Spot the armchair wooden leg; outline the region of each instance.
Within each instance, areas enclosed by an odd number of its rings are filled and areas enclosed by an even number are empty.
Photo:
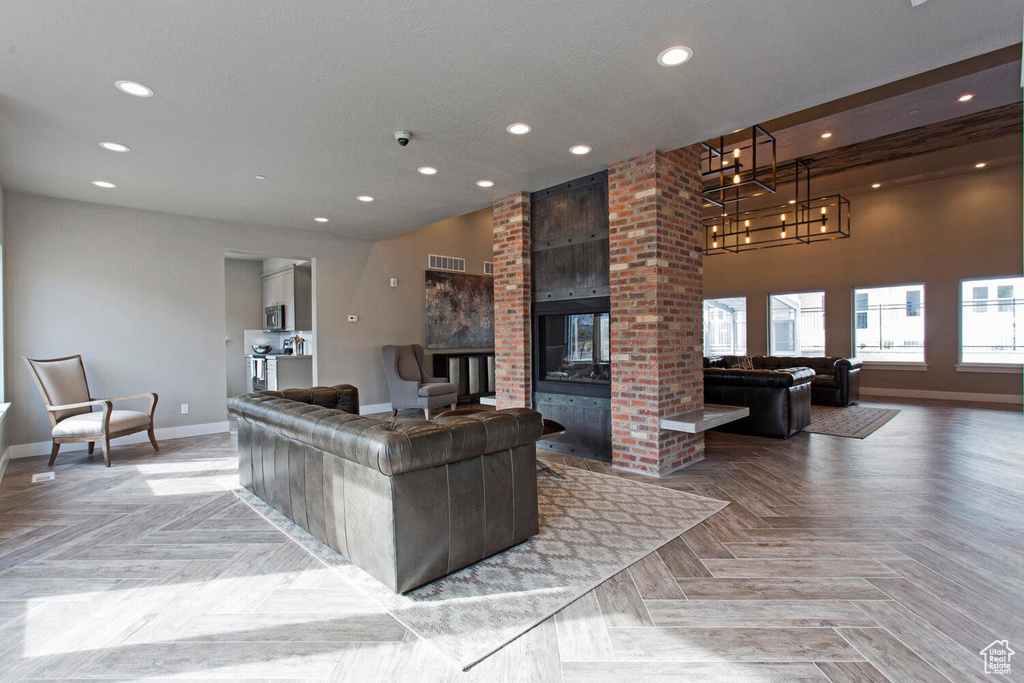
[[[95,446],[95,442],[88,442],[87,445],[87,451],[90,456],[93,455]]]
[[[54,441],[52,445],[51,455],[49,461],[48,466],[53,466],[59,450],[60,444]]]
[[[159,446],[156,440],[154,427],[151,426],[148,431],[148,436],[151,443],[155,452],[159,452]]]
[[[393,408],[392,411],[392,416],[395,417],[397,416],[398,409],[397,408]]]
[[[109,437],[106,435],[104,435],[101,442],[104,459],[106,466],[109,467],[111,466],[109,451]]]

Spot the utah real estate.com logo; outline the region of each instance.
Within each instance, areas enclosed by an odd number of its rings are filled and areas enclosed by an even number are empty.
[[[1015,652],[1011,650],[1008,641],[1004,639],[995,641],[979,652],[984,660],[984,670],[986,674],[1009,675],[1011,671],[1011,659]]]

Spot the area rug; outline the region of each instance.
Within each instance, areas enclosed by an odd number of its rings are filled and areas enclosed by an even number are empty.
[[[807,432],[862,439],[867,437],[897,415],[900,411],[896,409],[887,409],[858,406],[839,407],[817,406],[811,406],[811,424],[802,430]]]
[[[526,542],[405,595],[398,596],[245,489],[232,489],[237,496],[298,544],[388,611],[393,617],[466,670],[611,577],[727,506],[726,502],[567,466],[551,465],[564,479],[541,474],[538,478],[540,533]]]

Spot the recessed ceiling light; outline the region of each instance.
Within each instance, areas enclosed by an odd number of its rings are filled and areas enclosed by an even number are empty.
[[[593,150],[590,146],[584,145],[575,145],[570,148],[570,152],[575,155],[584,155],[589,153]]]
[[[656,61],[661,65],[670,67],[680,65],[690,60],[693,55],[693,50],[686,46],[676,46],[665,49],[659,54]]]
[[[255,175],[254,178],[261,181],[265,180],[268,178],[264,175]]]
[[[372,202],[374,201],[374,197],[367,195],[359,195],[355,198],[359,201],[364,202]]]
[[[821,138],[826,139],[832,137],[832,133],[830,132],[826,132],[821,134]]]
[[[532,128],[529,124],[518,122],[509,125],[506,129],[508,133],[516,135],[523,135],[531,132]]]
[[[795,204],[796,202],[796,200],[795,199],[791,199],[790,201],[789,199],[789,204]]]
[[[129,147],[120,143],[114,142],[107,141],[99,143],[101,147],[110,151],[119,152],[126,152],[131,151]]]
[[[314,221],[321,223],[325,223],[329,222],[329,219],[325,217],[316,217],[315,216]]]
[[[986,163],[984,162],[980,162],[975,164],[975,168],[984,168],[986,165]]]
[[[126,80],[119,80],[115,82],[115,87],[128,94],[139,97],[151,97],[154,95],[154,91],[149,87],[137,82]]]
[[[438,173],[438,171],[435,167],[429,166],[422,166],[417,169],[420,174],[427,175],[434,175]]]
[[[911,109],[907,112],[910,114],[916,114],[920,111],[917,109]]]
[[[95,186],[102,188],[108,189],[112,189],[117,187],[115,184],[108,181],[99,180],[95,180],[90,182]]]
[[[881,186],[881,184],[879,183],[875,183],[870,186],[874,189],[879,189]]]
[[[476,185],[482,188],[489,188],[494,186],[494,181],[485,179],[476,181]]]
[[[972,94],[969,93],[961,95],[958,99],[958,101],[963,102],[967,102],[973,99],[974,95]]]

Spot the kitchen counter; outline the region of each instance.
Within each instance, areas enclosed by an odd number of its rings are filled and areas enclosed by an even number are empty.
[[[253,354],[246,354],[246,358],[264,358],[280,360],[283,359],[311,359],[313,355],[309,354],[295,355],[297,354],[272,354],[261,355]]]

